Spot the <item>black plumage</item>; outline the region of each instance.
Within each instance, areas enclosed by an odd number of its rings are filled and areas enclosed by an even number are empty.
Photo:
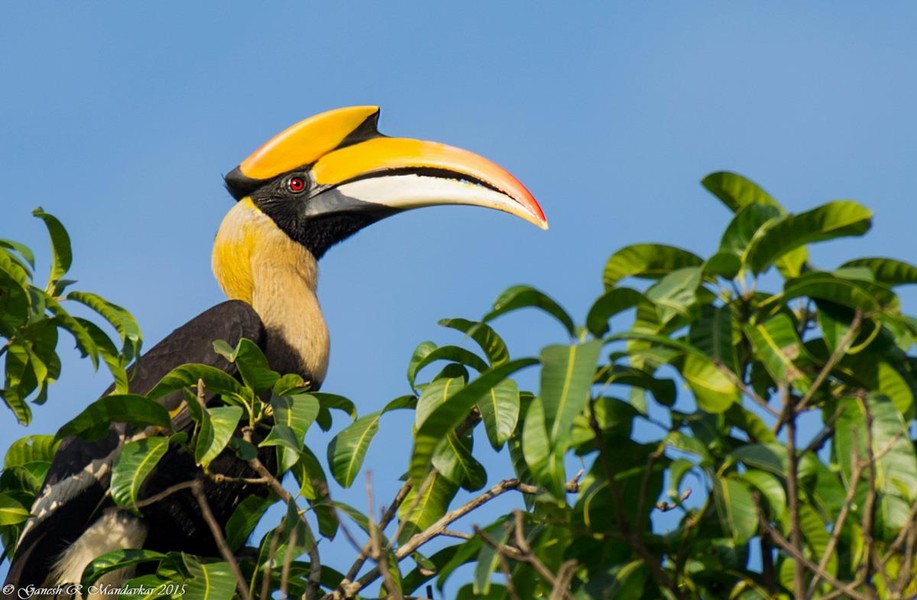
[[[61,493],[63,486],[72,486],[66,494],[67,498],[34,523],[20,541],[7,578],[21,587],[29,584],[42,585],[59,555],[114,503],[106,494],[110,481],[110,469],[98,477],[76,478],[94,461],[111,463],[120,447],[122,436],[130,435],[127,424],[114,424],[107,436],[94,442],[70,437],[63,441],[51,465],[40,495]],[[140,394],[148,392],[173,368],[189,362],[207,364],[236,376],[236,368],[213,350],[213,341],[221,339],[234,346],[242,338],[250,339],[260,346],[264,345],[265,331],[260,318],[251,306],[241,301],[230,300],[211,308],[174,331],[143,356],[131,371],[130,392]],[[143,509],[143,517],[152,523],[168,524],[168,527],[150,527],[144,547],[159,551],[181,550],[199,555],[216,555],[216,550],[212,536],[190,491],[183,490]],[[139,497],[143,499],[196,476],[198,471],[191,456],[174,451],[166,454],[146,481]],[[204,490],[218,522],[226,522],[242,496],[264,492],[254,486],[224,483],[217,485],[207,479]],[[254,477],[254,473],[230,451],[226,451],[211,464],[211,471],[235,477]],[[159,400],[169,411],[177,408],[182,400],[181,393],[175,392]],[[174,421],[192,423],[180,413]],[[273,452],[266,452],[264,458],[271,463]],[[40,515],[40,500],[34,510]]]

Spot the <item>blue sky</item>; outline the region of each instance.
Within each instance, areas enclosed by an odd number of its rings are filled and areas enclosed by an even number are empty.
[[[476,151],[507,167],[530,188],[551,221],[548,233],[503,214],[469,208],[436,208],[405,214],[376,225],[329,252],[321,265],[320,297],[332,335],[332,359],[324,389],[350,396],[366,412],[407,391],[404,369],[415,345],[422,340],[461,341],[434,324],[444,316],[479,318],[502,289],[514,283],[529,283],[553,295],[580,319],[601,289],[601,267],[615,248],[654,240],[709,254],[728,220],[728,212],[697,183],[708,172],[733,169],[756,180],[793,211],[838,198],[858,199],[876,212],[869,236],[815,249],[815,261],[828,268],[855,256],[884,255],[913,260],[917,155],[916,5],[903,2],[711,2],[595,3],[578,11],[560,3],[482,2],[440,4],[417,1],[328,3],[22,3],[6,5],[0,27],[0,175],[4,188],[0,236],[31,244],[46,268],[45,233],[30,211],[39,205],[61,218],[74,239],[76,288],[97,292],[133,311],[143,327],[147,346],[222,298],[209,270],[212,236],[231,203],[220,178],[275,132],[316,112],[353,104],[382,105],[381,129],[388,134],[441,141]],[[68,350],[63,375],[46,406],[36,408],[34,432],[52,432],[108,385]],[[379,486],[377,503],[407,455],[408,421],[382,422],[394,434],[376,444],[368,461]],[[497,322],[520,356],[564,338],[563,330],[535,315],[517,315]],[[0,449],[27,432],[4,417],[0,422]],[[490,483],[509,474],[503,461]],[[345,498],[365,507],[359,492]],[[316,438],[321,456],[328,438]]]

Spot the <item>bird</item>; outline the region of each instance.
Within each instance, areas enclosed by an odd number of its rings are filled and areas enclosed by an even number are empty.
[[[224,176],[225,187],[235,201],[217,230],[212,253],[212,270],[227,299],[179,327],[140,358],[130,373],[130,392],[143,395],[174,368],[186,363],[208,363],[238,377],[235,367],[213,349],[214,340],[226,340],[232,347],[245,337],[260,346],[273,371],[298,374],[316,391],[326,376],[330,347],[329,334],[317,297],[318,262],[330,248],[369,225],[406,210],[436,205],[473,205],[504,211],[547,230],[545,213],[525,186],[500,166],[472,152],[441,143],[382,135],[378,129],[379,107],[355,106],[331,110],[302,120],[275,135]],[[116,549],[137,548],[216,556],[215,542],[190,491],[174,493],[143,508],[139,515],[117,507],[108,493],[112,466],[122,446],[137,433],[124,423],[115,423],[101,440],[89,441],[76,437],[64,438],[53,460],[14,552],[2,594],[31,585],[47,588],[80,581],[83,570],[96,557]],[[195,478],[201,469],[189,455],[170,449],[146,480],[140,497],[151,497],[177,483]],[[221,527],[244,497],[260,492],[262,488],[242,483],[215,483],[207,479],[203,490]],[[210,470],[236,477],[253,475],[246,465],[228,450],[211,463]],[[173,429],[190,426],[180,391],[158,400],[174,414]],[[119,584],[132,574],[127,569],[107,575],[104,583]]]

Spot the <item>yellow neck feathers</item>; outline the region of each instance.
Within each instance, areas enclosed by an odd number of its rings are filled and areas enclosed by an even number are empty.
[[[248,302],[260,316],[268,332],[267,354],[274,368],[281,371],[286,370],[308,375],[318,385],[326,373],[329,350],[328,334],[315,292],[317,283],[317,263],[311,253],[286,235],[271,219],[257,208],[249,197],[237,203],[226,215],[218,231],[214,245],[212,260],[213,271],[220,286],[228,297]]]

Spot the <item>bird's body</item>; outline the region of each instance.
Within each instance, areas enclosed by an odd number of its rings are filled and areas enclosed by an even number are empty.
[[[223,340],[234,346],[242,337],[256,342],[275,371],[299,374],[316,390],[328,372],[329,337],[316,294],[319,258],[333,245],[366,226],[399,211],[436,204],[473,204],[506,211],[546,228],[543,212],[526,189],[506,171],[470,152],[435,143],[382,136],[376,131],[377,107],[352,107],[324,113],[299,123],[275,136],[225,177],[228,190],[239,202],[227,213],[216,236],[213,253],[214,275],[230,300],[206,311],[169,335],[141,358],[131,373],[130,392],[144,395],[172,369],[186,363],[205,363],[237,376],[235,367],[213,349],[213,341]],[[139,517],[119,509],[108,492],[113,464],[125,442],[144,435],[118,422],[101,441],[66,438],[59,448],[18,543],[2,597],[16,597],[16,590],[29,585],[48,588],[79,581],[90,560],[106,552],[126,548],[144,548],[164,552],[176,550],[198,555],[216,555],[216,545],[192,494],[186,489],[144,506]],[[179,483],[199,478],[200,469],[190,454],[172,449],[162,458],[141,488],[140,499],[150,498]],[[265,492],[262,486],[214,481],[204,477],[204,493],[218,523],[223,527],[243,497]],[[172,414],[172,431],[187,431],[194,425],[178,391],[159,400]],[[226,450],[208,468],[234,478],[255,476],[247,464]],[[272,447],[261,451],[262,460],[270,467],[275,459]],[[123,571],[108,575],[107,583],[118,583],[131,573]]]

